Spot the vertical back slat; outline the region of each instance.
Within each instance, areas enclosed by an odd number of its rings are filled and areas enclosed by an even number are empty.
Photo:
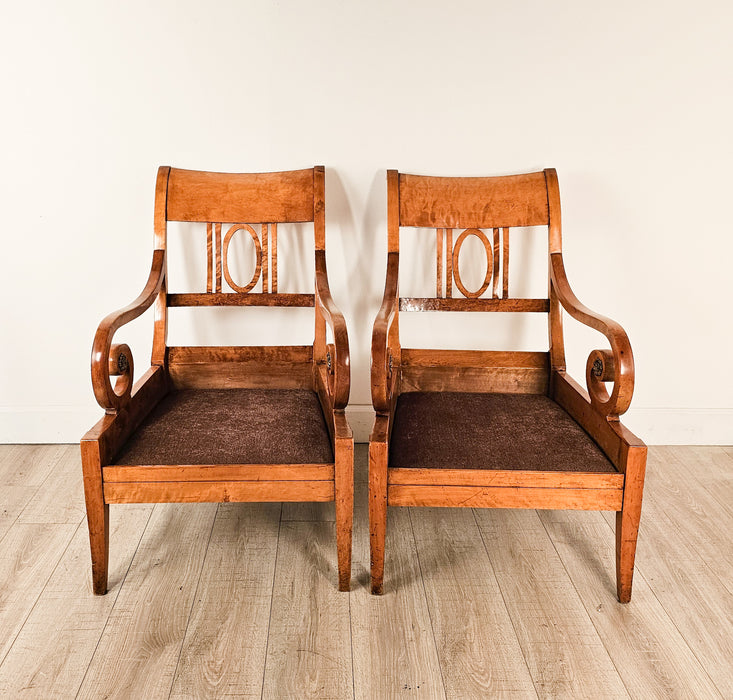
[[[261,225],[262,265],[262,293],[268,293],[268,276],[269,272],[268,251],[268,224],[264,223]]]
[[[207,223],[207,292],[210,293],[213,291],[213,228],[211,223]]]
[[[502,274],[502,294],[503,298],[508,298],[509,255],[509,228],[505,227],[503,230],[503,246],[502,267],[503,265]]]
[[[277,223],[272,223],[271,228],[271,255],[272,259],[271,272],[271,287],[273,293],[277,293],[278,289],[277,288]]]
[[[499,295],[499,284],[500,258],[499,260],[500,252],[500,228],[493,228],[493,250],[492,297],[496,299]]]
[[[441,228],[436,229],[437,235],[436,253],[437,265],[437,275],[436,296],[440,299],[443,295],[443,254],[444,242],[443,229]]]
[[[452,254],[453,249],[452,234],[452,228],[445,228],[446,238],[446,298],[452,298],[453,269]]]
[[[218,293],[222,291],[222,248],[221,225],[222,224],[218,223],[214,225],[216,260],[215,291]]]

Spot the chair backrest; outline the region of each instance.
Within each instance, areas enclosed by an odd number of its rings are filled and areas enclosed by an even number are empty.
[[[166,294],[166,306],[288,306],[313,307],[314,294],[282,294],[278,292],[277,236],[279,223],[313,222],[316,252],[325,248],[324,183],[324,169],[321,165],[310,169],[269,173],[222,173],[186,170],[162,166],[158,172],[155,219],[156,247],[166,248],[168,221],[206,223],[207,288],[205,293],[181,294]],[[230,272],[228,255],[230,243],[235,235],[252,237],[255,255],[255,269],[251,279],[242,284],[234,280]],[[261,292],[251,292],[261,278]]]
[[[436,295],[428,298],[400,297],[400,311],[474,310],[550,312],[550,297],[537,299],[511,298],[509,291],[510,228],[544,225],[550,228],[551,249],[559,245],[560,225],[559,198],[556,194],[556,177],[554,169],[540,172],[500,177],[435,177],[404,174],[388,170],[388,230],[390,251],[399,251],[399,227],[435,228],[437,238]],[[486,257],[486,274],[479,289],[467,290],[460,275],[458,261],[463,243],[470,236],[476,236],[483,245]]]

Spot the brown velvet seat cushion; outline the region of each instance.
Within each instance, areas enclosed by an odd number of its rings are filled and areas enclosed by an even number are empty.
[[[243,389],[207,390],[188,389],[170,393],[159,403],[123,447],[114,463],[121,465],[184,464],[289,464],[332,463],[334,459],[329,435],[317,395],[309,390],[273,389]]]
[[[435,392],[412,392],[399,395],[390,446],[389,467],[458,468],[606,472],[616,472],[615,468],[584,430],[555,401],[541,395]]]

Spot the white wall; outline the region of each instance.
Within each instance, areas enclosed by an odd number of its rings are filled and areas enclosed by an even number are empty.
[[[563,199],[566,265],[577,294],[590,306],[621,321],[629,333],[637,363],[636,395],[626,423],[650,443],[733,443],[731,213],[733,10],[729,2],[467,2],[180,2],[44,2],[7,5],[3,10],[0,196],[3,202],[2,313],[0,353],[0,441],[76,441],[100,414],[89,385],[89,353],[94,329],[103,315],[134,298],[145,281],[150,261],[154,177],[158,164],[222,171],[261,171],[327,165],[328,259],[334,296],[346,314],[351,336],[354,416],[363,424],[369,402],[368,351],[372,320],[381,297],[385,264],[385,169],[444,175],[502,174],[557,167]],[[566,321],[571,368],[581,375],[588,349],[604,346],[603,339]],[[151,322],[148,314],[116,337],[133,345],[138,371],[146,365]],[[478,344],[476,321],[457,315],[440,335]],[[310,321],[296,331],[310,334]]]

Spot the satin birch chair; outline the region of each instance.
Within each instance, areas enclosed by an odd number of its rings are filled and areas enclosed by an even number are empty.
[[[646,461],[646,446],[618,421],[631,402],[634,380],[633,356],[627,335],[619,324],[588,309],[575,297],[566,277],[562,254],[559,186],[555,169],[515,176],[475,178],[427,177],[388,171],[388,262],[383,302],[373,327],[371,380],[372,398],[376,416],[369,447],[369,503],[372,593],[382,594],[388,506],[418,506],[603,510],[616,511],[616,573],[618,601],[626,603],[630,598]],[[520,312],[546,315],[549,329],[548,351],[524,352],[415,349],[400,345],[399,314],[420,311]],[[549,284],[546,298],[511,298],[509,280],[510,228],[515,241],[527,226],[547,226],[549,238]],[[428,298],[406,298],[399,295],[400,227],[436,228],[437,243],[436,294]],[[593,350],[587,360],[585,390],[566,373],[562,311],[604,335],[611,349]],[[487,272],[478,290],[466,289],[457,265],[462,245],[469,236],[477,236],[485,249]],[[605,383],[614,382],[610,394]]]
[[[128,503],[199,502],[335,501],[339,590],[350,589],[353,494],[353,438],[344,413],[350,390],[349,348],[346,325],[331,296],[326,269],[324,167],[278,173],[232,174],[191,171],[161,167],[157,175],[153,261],[149,279],[138,299],[102,320],[94,338],[91,369],[94,394],[106,415],[80,440],[92,562],[93,590],[97,595],[107,592],[110,505]],[[314,307],[315,341],[307,346],[173,347],[167,344],[168,308],[206,306],[249,307]],[[167,293],[166,257],[168,221],[201,222],[201,246],[207,250],[207,289],[200,293]],[[278,223],[312,222],[315,240],[315,280],[313,294],[280,293],[278,289]],[[155,310],[151,365],[133,386],[133,357],[127,344],[113,344],[114,332],[153,305]],[[234,280],[229,263],[229,246],[234,235],[250,239],[255,252],[256,271],[246,285]],[[333,343],[327,343],[326,325],[331,329]]]

